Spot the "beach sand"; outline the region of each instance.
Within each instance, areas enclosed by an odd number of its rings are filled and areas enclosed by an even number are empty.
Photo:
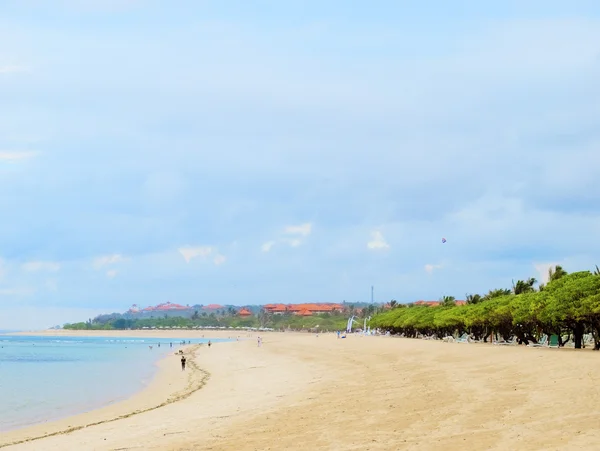
[[[147,390],[122,403],[55,423],[1,435],[0,444],[80,425],[92,424],[165,402],[170,396],[173,402],[147,412],[4,448],[8,450],[292,450],[320,449],[325,450],[545,450],[600,449],[600,430],[596,427],[600,414],[600,353],[589,350],[553,349],[449,343],[388,337],[349,336],[338,340],[334,334],[264,333],[262,347],[257,347],[256,334],[249,338],[242,331],[243,340],[187,349],[196,367],[183,374],[176,357],[162,362],[158,376]],[[121,334],[130,336],[227,338],[232,332],[187,331],[169,332],[100,332],[95,335]]]

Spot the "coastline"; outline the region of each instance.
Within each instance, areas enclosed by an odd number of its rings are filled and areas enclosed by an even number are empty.
[[[600,374],[600,354],[589,350],[446,343],[439,341],[384,337],[349,336],[340,340],[334,334],[256,333],[250,340],[215,343],[210,350],[205,346],[194,351],[194,363],[207,374],[202,386],[186,397],[152,410],[5,448],[7,450],[36,451],[40,449],[144,450],[144,451],[237,450],[271,449],[302,450],[309,448],[326,450],[370,449],[371,451],[434,449],[456,451],[464,449],[591,449],[600,441],[600,431],[595,427],[600,413],[600,393],[596,381]],[[168,383],[182,373],[177,365],[169,365],[164,374]],[[230,331],[210,332],[210,338],[228,338]],[[193,339],[207,331],[179,331]],[[165,332],[137,331],[147,338]],[[90,412],[88,419],[100,419],[100,411]],[[264,338],[262,348],[257,346],[256,334]],[[159,382],[157,390],[170,390]]]
[[[105,406],[59,419],[2,432],[0,439],[0,449],[26,443],[34,442],[44,438],[68,433],[96,425],[119,420],[125,418],[162,407],[185,398],[201,388],[205,384],[209,377],[208,373],[199,367],[196,360],[196,354],[202,345],[196,344],[180,346],[188,361],[185,372],[181,371],[178,363],[180,355],[175,355],[175,351],[159,359],[156,363],[155,373],[149,383],[127,398]],[[78,337],[87,336],[137,338],[164,338],[145,335],[140,336],[128,334],[90,334],[89,331],[57,334],[52,331],[9,333],[14,336],[61,336]],[[181,338],[170,334],[168,338]]]

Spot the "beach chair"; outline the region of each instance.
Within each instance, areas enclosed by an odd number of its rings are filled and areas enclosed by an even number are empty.
[[[548,347],[551,348],[559,348],[559,346],[558,335],[553,334],[550,338],[548,343]]]
[[[526,346],[531,347],[542,347],[547,346],[548,339],[547,335],[544,335],[540,340],[538,343],[530,343]]]
[[[469,337],[467,333],[464,333],[462,336],[456,339],[456,343],[469,343]]]
[[[497,342],[492,343],[495,345],[518,345],[517,338],[513,336],[509,341]]]

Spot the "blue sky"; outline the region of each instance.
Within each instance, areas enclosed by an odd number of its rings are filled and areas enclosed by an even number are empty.
[[[600,4],[590,1],[419,2],[265,1],[179,1],[176,6],[152,0],[6,0],[0,9],[0,328],[37,328],[86,318],[102,312],[125,311],[131,304],[150,305],[166,301],[182,303],[246,303],[369,300],[371,284],[377,301],[432,299],[510,286],[512,278],[542,277],[550,264],[562,264],[569,272],[599,265],[600,191],[596,186],[600,164]]]

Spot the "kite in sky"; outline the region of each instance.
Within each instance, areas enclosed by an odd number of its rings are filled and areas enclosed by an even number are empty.
[[[446,243],[446,239],[444,238],[442,238],[442,243]]]

